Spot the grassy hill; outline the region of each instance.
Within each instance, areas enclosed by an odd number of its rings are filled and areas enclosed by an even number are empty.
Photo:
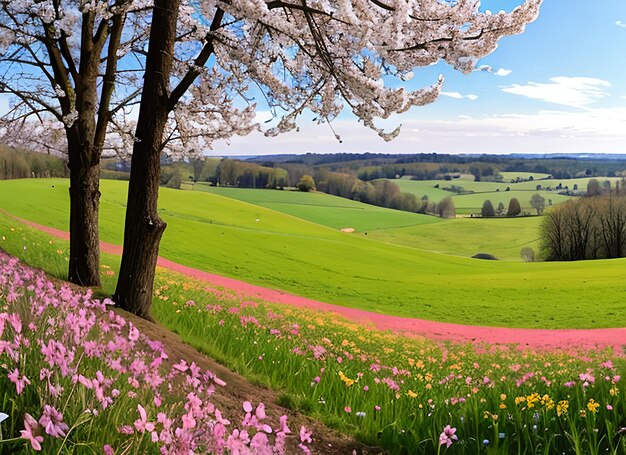
[[[203,184],[195,184],[194,189],[232,198],[240,201],[275,210],[309,221],[337,229],[352,227],[358,232],[384,228],[430,224],[435,224],[441,221],[438,217],[427,216],[365,204],[347,199],[316,192],[305,193],[297,191],[274,191],[218,187],[210,186]]]
[[[626,259],[569,263],[521,263],[498,261],[482,261],[381,242],[365,236],[347,234],[267,208],[209,193],[161,189],[160,211],[168,226],[163,238],[160,253],[166,258],[201,269],[333,303],[396,315],[470,324],[527,327],[613,327],[626,325],[623,276]],[[0,207],[18,216],[65,230],[68,224],[67,180],[33,180],[0,181]],[[101,218],[101,239],[121,244],[126,182],[102,181]],[[441,223],[430,223],[434,230]],[[458,242],[464,237],[457,230]],[[0,227],[4,235],[6,224]]]

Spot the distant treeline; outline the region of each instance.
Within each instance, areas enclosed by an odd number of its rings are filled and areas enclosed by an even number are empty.
[[[192,160],[188,162],[167,163],[162,166],[161,183],[167,187],[180,188],[184,181],[210,182],[215,185],[242,188],[257,188],[280,189],[295,186],[305,174],[313,178],[317,191],[378,206],[419,213],[434,213],[443,216],[454,216],[454,206],[451,200],[444,203],[431,203],[427,198],[418,199],[415,195],[401,192],[398,185],[388,179],[379,179],[366,182],[350,174],[330,171],[323,167],[317,168],[301,164],[281,163],[280,167],[265,166],[252,162],[224,159],[209,158],[204,160]]]
[[[361,154],[340,153],[332,154],[278,155],[267,157],[260,157],[249,160],[269,167],[278,166],[283,168],[287,165],[299,165],[316,169],[324,169],[335,172],[350,174],[364,180],[374,180],[380,178],[393,178],[407,176],[417,180],[443,179],[445,175],[457,173],[471,173],[481,180],[497,180],[498,172],[522,172],[551,174],[554,178],[561,179],[595,176],[620,176],[626,169],[626,161],[617,159],[595,159],[591,157],[580,158],[530,157],[487,155],[478,156],[430,154],[381,154],[367,153]]]
[[[556,207],[547,213],[541,228],[542,247],[546,260],[567,261],[594,259],[617,258],[626,256],[626,196],[620,191],[598,196],[586,197],[569,201]]]
[[[65,161],[56,156],[20,150],[16,150],[8,147],[0,146],[0,179],[38,178],[51,177],[66,177],[69,175]]]

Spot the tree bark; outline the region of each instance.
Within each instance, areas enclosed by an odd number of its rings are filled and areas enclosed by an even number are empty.
[[[99,287],[101,283],[99,267],[100,252],[99,247],[99,204],[100,194],[99,187],[100,169],[99,158],[100,154],[95,151],[92,143],[89,139],[92,135],[88,124],[82,124],[78,121],[67,131],[70,178],[70,186],[69,190],[70,198],[70,248],[68,276],[69,281],[82,286],[88,286]]]
[[[179,0],[155,0],[144,81],[132,158],[126,214],[122,260],[117,286],[113,299],[122,308],[146,319],[151,319],[150,311],[159,244],[167,224],[157,214],[157,204],[161,170],[160,159],[163,142],[163,135],[168,116],[169,86],[179,5]]]

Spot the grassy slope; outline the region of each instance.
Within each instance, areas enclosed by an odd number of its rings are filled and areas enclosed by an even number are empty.
[[[528,179],[532,176],[534,180],[539,180],[549,178],[550,174],[541,173],[521,172],[499,172],[500,176],[501,174],[504,182],[509,182],[518,178],[524,179]]]
[[[205,270],[331,302],[385,313],[460,323],[528,327],[605,327],[626,325],[623,276],[625,260],[566,263],[516,263],[474,260],[385,244],[363,237],[345,234],[274,211],[211,194],[161,189],[160,210],[168,225],[160,252],[167,258]],[[0,206],[19,216],[62,229],[67,227],[67,180],[23,180],[0,182]],[[102,181],[101,236],[103,240],[120,243],[125,187],[124,182]]]
[[[321,193],[304,193],[296,191],[275,191],[217,187],[200,184],[196,184],[195,189],[235,199],[281,212],[309,221],[337,229],[350,227],[359,232],[384,228],[438,223],[441,220],[436,217],[420,215],[402,211],[383,208]]]
[[[380,230],[369,233],[368,237],[379,241],[402,245],[459,256],[470,257],[478,252],[491,253],[500,259],[516,261],[521,261],[520,249],[526,245],[538,252],[540,217],[526,217],[524,218],[494,218],[490,219],[474,218],[461,218],[445,220],[438,224]]]
[[[469,257],[478,252],[488,252],[494,254],[500,259],[521,261],[520,252],[521,247],[528,246],[538,249],[538,231],[541,218],[535,217],[511,219],[507,218],[487,219],[469,219],[461,218],[446,220],[431,216],[424,216],[376,207],[320,193],[308,193],[215,187],[200,184],[196,189],[259,205],[327,226],[355,226],[361,234],[380,241],[405,246],[414,247],[430,251]]]

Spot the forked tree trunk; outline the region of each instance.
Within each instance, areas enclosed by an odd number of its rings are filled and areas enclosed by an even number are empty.
[[[159,244],[166,225],[157,212],[157,203],[161,169],[160,162],[164,131],[168,115],[169,76],[171,73],[179,0],[155,0],[152,20],[144,83],[136,132],[136,139],[133,149],[126,213],[122,261],[116,290],[113,299],[122,308],[146,319],[151,319],[150,311]]]
[[[68,278],[70,282],[83,286],[100,287],[99,260],[100,252],[99,247],[98,224],[98,215],[100,194],[99,187],[100,169],[99,162],[79,164],[81,155],[84,156],[84,150],[81,150],[82,144],[75,139],[69,140],[68,136],[68,144],[70,175],[70,186],[69,190],[70,198],[70,244]]]

